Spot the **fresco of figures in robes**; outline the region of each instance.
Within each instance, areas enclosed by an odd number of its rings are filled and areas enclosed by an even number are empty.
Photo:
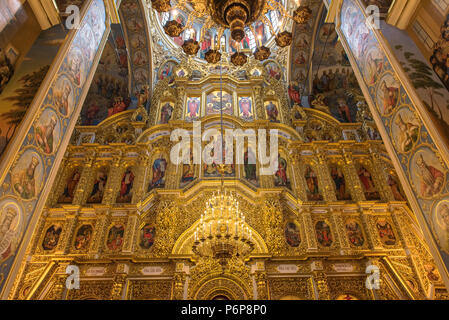
[[[355,247],[363,246],[364,242],[364,237],[362,229],[360,225],[359,221],[358,221],[354,219],[348,219],[345,224],[346,233],[349,241],[352,245],[357,246]]]
[[[193,163],[193,153],[191,152],[189,153],[190,157],[190,160],[188,164],[183,162],[182,167],[182,172],[180,182],[180,188],[183,188],[189,184],[196,179],[196,167]]]
[[[330,165],[330,171],[331,177],[334,182],[336,192],[336,196],[337,200],[341,201],[342,200],[351,200],[351,197],[348,186],[347,187],[346,182],[344,174],[341,167],[337,165],[333,164],[334,165]]]
[[[47,251],[49,251],[55,249],[58,244],[62,230],[62,226],[58,224],[55,224],[48,228],[45,234],[42,244],[42,248]]]
[[[199,97],[188,97],[186,103],[186,107],[185,120],[188,121],[194,121],[198,119],[200,115],[200,111],[201,101]]]
[[[87,200],[87,203],[101,203],[103,198],[106,187],[106,185],[108,178],[108,168],[101,168],[101,169],[97,171],[92,189],[92,190]]]
[[[139,244],[142,249],[147,249],[151,248],[154,243],[154,242],[156,235],[156,228],[152,225],[148,223],[144,225],[145,226],[141,229],[140,236],[140,240]]]
[[[292,247],[297,247],[299,246],[301,241],[300,238],[300,234],[298,226],[293,222],[288,222],[285,227],[284,232],[284,234],[287,244]]]
[[[369,170],[367,169],[362,165],[358,169],[357,173],[362,186],[362,187],[366,200],[380,200],[380,196],[375,186],[373,178]]]
[[[333,244],[333,239],[330,227],[328,223],[326,221],[320,220],[315,225],[315,231],[317,239],[317,240],[320,244],[321,245],[325,247],[329,247]]]
[[[203,166],[203,177],[208,178],[217,177],[221,177],[222,175],[219,171],[219,167],[220,163],[223,163],[223,175],[225,177],[235,177],[235,152],[230,148],[233,148],[233,145],[227,145],[225,142],[224,146],[224,150],[222,152],[222,157],[220,158],[218,154],[215,154],[215,148],[212,149],[210,154],[213,160],[210,164],[204,163]],[[232,151],[234,157],[231,164],[226,164],[226,154],[230,155]]]
[[[277,101],[265,101],[264,104],[264,108],[266,113],[267,119],[271,122],[279,123],[280,122],[279,109],[279,105]]]
[[[132,190],[135,177],[132,167],[128,167],[122,176],[119,192],[116,201],[118,203],[130,203],[132,198]]]
[[[384,218],[379,218],[376,222],[376,229],[377,227],[379,237],[381,241],[384,245],[395,245],[396,243],[396,237],[394,233],[392,225]]]
[[[159,122],[160,124],[164,124],[168,123],[168,121],[172,119],[172,116],[174,108],[174,103],[170,102],[164,102],[160,110],[160,118]]]
[[[307,200],[310,201],[322,201],[323,197],[321,193],[319,188],[318,177],[316,173],[312,168],[311,166],[306,166],[304,176],[306,182],[307,190]]]
[[[150,182],[148,188],[148,192],[155,188],[164,188],[165,186],[165,175],[167,167],[167,161],[163,155],[161,155],[153,161],[150,179]]]
[[[251,148],[247,148],[244,153],[244,163],[243,167],[244,171],[244,178],[249,182],[255,186],[257,187],[259,186],[259,182],[257,172],[256,156],[254,152]]]
[[[240,97],[238,98],[239,114],[240,118],[246,121],[250,121],[254,120],[253,107],[252,97]]]
[[[278,168],[274,176],[274,183],[276,187],[286,187],[290,189],[291,189],[290,179],[288,177],[288,172],[287,174],[288,168],[288,163],[286,159],[280,155],[278,155]]]
[[[120,250],[123,244],[124,238],[125,227],[121,224],[116,224],[109,229],[107,240],[106,243],[107,248],[111,251],[116,251]]]
[[[89,224],[85,224],[87,225],[82,225],[77,231],[75,237],[74,246],[75,250],[87,250],[91,241],[93,232],[93,227]]]
[[[76,188],[80,180],[81,174],[81,169],[79,168],[75,168],[69,175],[63,189],[62,193],[58,199],[58,203],[72,203],[75,193]]]

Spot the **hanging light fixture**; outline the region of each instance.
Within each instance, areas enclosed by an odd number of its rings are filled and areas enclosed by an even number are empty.
[[[244,214],[240,211],[238,199],[232,194],[224,190],[224,176],[226,169],[226,165],[224,164],[225,156],[221,151],[221,156],[222,163],[217,166],[221,177],[220,182],[220,188],[218,192],[214,192],[212,196],[206,203],[204,212],[201,216],[200,221],[194,233],[194,242],[192,246],[192,252],[203,258],[212,258],[217,260],[224,270],[230,260],[235,257],[245,260],[254,249],[255,245],[252,238],[252,232],[246,224]],[[223,104],[222,73],[222,67],[220,62],[220,104],[221,150],[225,150],[224,145],[223,133],[224,129],[223,118]]]
[[[270,33],[274,35],[276,44],[280,47],[284,47],[290,45],[292,36],[290,32],[284,30],[285,20],[290,19],[301,24],[307,23],[311,19],[312,11],[308,5],[299,5],[291,16],[281,1],[277,0],[197,0],[193,1],[185,0],[164,0],[146,0],[152,3],[152,8],[160,13],[172,10],[180,10],[187,14],[185,26],[174,20],[168,21],[164,26],[165,33],[171,37],[178,37],[185,30],[192,28],[195,23],[203,25],[203,29],[215,28],[229,31],[232,40],[241,43],[250,29],[256,39],[257,37],[252,26],[255,23],[263,23],[267,26]],[[197,54],[199,45],[190,39],[184,42],[183,49],[186,54],[191,55]],[[259,46],[254,54],[255,58],[261,61],[268,58],[270,51],[268,47]],[[279,32],[277,32],[267,17],[272,11],[276,11],[283,22],[278,25]],[[231,60],[235,65],[240,66],[246,63],[247,57],[244,53],[236,53]],[[206,61],[213,64],[220,60],[217,56],[214,49]],[[201,43],[205,40],[203,31],[198,42]]]
[[[212,198],[207,201],[205,211],[201,216],[200,223],[194,234],[194,243],[192,249],[194,253],[202,257],[207,257],[217,259],[222,267],[225,268],[229,260],[234,257],[245,259],[253,250],[255,246],[252,237],[252,232],[245,224],[245,217],[239,208],[239,204],[235,196],[221,189],[220,191],[213,194]]]

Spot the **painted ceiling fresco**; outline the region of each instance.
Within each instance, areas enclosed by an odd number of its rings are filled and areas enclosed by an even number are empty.
[[[120,11],[121,20],[126,22],[119,25],[112,25],[112,29],[90,89],[81,113],[81,125],[96,125],[107,118],[124,111],[137,108],[137,98],[144,90],[150,78],[151,62],[147,32],[147,26],[140,0],[125,0],[121,2]]]
[[[305,107],[313,107],[311,102],[317,98],[325,104],[327,108],[319,109],[328,113],[341,122],[349,123],[357,121],[357,112],[360,106],[366,104],[347,56],[335,30],[334,24],[324,23],[327,12],[324,4],[318,2],[311,8],[318,19],[313,19],[304,26],[294,24],[294,40],[291,55],[290,78],[288,89],[291,104],[297,103]]]

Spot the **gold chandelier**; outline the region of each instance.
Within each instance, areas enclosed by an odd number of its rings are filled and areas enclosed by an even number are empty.
[[[178,9],[188,13],[188,18],[185,26],[174,20],[167,21],[163,27],[166,34],[172,37],[177,37],[185,30],[191,29],[194,21],[200,19],[203,25],[201,29],[200,41],[193,39],[186,40],[182,46],[184,52],[188,55],[196,55],[199,49],[200,45],[204,40],[205,31],[213,27],[218,29],[218,39],[220,39],[226,29],[230,30],[231,37],[236,43],[240,45],[245,35],[245,28],[248,28],[253,34],[255,39],[257,39],[255,30],[252,25],[255,21],[260,21],[268,26],[270,33],[275,36],[276,45],[280,47],[285,47],[290,45],[292,41],[292,36],[291,32],[283,30],[286,19],[284,19],[277,34],[271,22],[266,16],[267,12],[277,10],[283,18],[288,18],[293,20],[299,24],[306,24],[311,17],[312,11],[307,5],[300,5],[291,15],[279,0],[177,0],[173,6],[170,0],[151,0],[152,8],[160,13]],[[258,60],[262,61],[266,59],[270,56],[270,49],[264,46],[260,42],[256,41],[257,48],[254,53],[254,57]],[[219,48],[212,48],[208,50],[213,54],[207,55],[206,52],[205,58],[208,63],[216,64],[221,56],[217,55]],[[246,54],[239,52],[240,47],[231,62],[239,66],[245,64],[247,60]]]
[[[225,268],[229,260],[234,257],[245,259],[253,250],[255,246],[252,237],[252,232],[245,224],[245,217],[239,209],[239,204],[235,196],[228,192],[223,191],[223,187],[221,190],[213,194],[212,198],[207,201],[205,210],[201,217],[200,222],[194,234],[194,242],[192,251],[200,257],[217,259],[222,267]]]

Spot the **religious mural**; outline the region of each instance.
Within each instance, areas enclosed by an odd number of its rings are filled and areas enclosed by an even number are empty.
[[[92,225],[88,224],[87,224],[80,226],[75,235],[74,248],[76,250],[84,250],[88,249],[90,242],[92,238],[93,230]]]
[[[5,261],[17,247],[24,226],[23,219],[23,211],[18,205],[12,198],[5,198],[0,201],[0,227],[0,262]]]
[[[65,35],[63,31],[60,27],[56,26],[42,32],[29,51],[21,64],[15,71],[7,86],[5,85],[0,102],[0,157],[15,134],[34,98],[41,84],[47,73],[49,66],[56,55]],[[0,71],[0,75],[3,72],[7,73],[4,65]]]
[[[167,161],[165,157],[161,154],[153,161],[153,163],[151,169],[150,181],[147,190],[148,192],[155,188],[163,188],[165,185],[165,179],[166,179],[165,175],[167,167]]]
[[[243,97],[239,96],[238,99],[239,114],[240,118],[241,118],[246,121],[250,121],[254,120],[253,106],[253,102],[251,97]]]
[[[297,247],[299,246],[301,241],[300,238],[300,234],[298,226],[293,222],[288,222],[285,226],[284,233],[287,244],[292,247]]]
[[[58,200],[59,203],[72,203],[74,196],[76,188],[80,180],[81,174],[81,169],[79,168],[75,168],[72,173],[70,173],[65,184],[63,188],[63,191]]]
[[[315,223],[315,231],[317,240],[319,244],[325,247],[329,247],[333,244],[333,239],[331,231],[329,224],[325,221],[322,220]]]
[[[108,235],[106,240],[106,244],[107,248],[111,251],[119,251],[121,248],[123,244],[124,235],[125,229],[123,225],[121,224],[114,224],[109,230]]]
[[[335,187],[336,191],[336,196],[337,200],[351,200],[351,196],[349,190],[349,188],[347,187],[345,178],[341,167],[335,164],[333,164],[329,167],[330,171],[331,177],[334,182]]]
[[[160,116],[159,123],[164,124],[168,123],[169,120],[171,120],[174,108],[174,106],[175,106],[173,102],[165,102],[162,105],[161,109],[160,107]]]
[[[352,219],[348,219],[345,224],[346,233],[349,241],[352,245],[357,246],[355,247],[363,246],[365,240],[364,239],[363,232],[358,220]]]
[[[118,203],[130,203],[132,198],[132,190],[135,177],[132,167],[128,167],[123,174],[121,181],[119,192],[116,201]]]
[[[235,155],[233,159],[232,164],[226,164],[226,154],[231,154],[230,148],[233,148],[233,145],[227,145],[225,142],[224,147],[222,152],[223,154],[221,158],[218,154],[215,154],[215,148],[212,148],[210,154],[213,160],[210,164],[206,163],[203,163],[203,177],[208,178],[214,178],[223,176],[224,177],[235,177]],[[223,171],[221,174],[218,169],[221,162],[223,165]],[[234,155],[236,154],[232,150],[232,154]]]
[[[381,241],[384,245],[395,245],[396,243],[396,237],[393,228],[389,222],[384,218],[378,218],[376,222],[376,229],[377,227],[379,237]]]
[[[107,181],[108,177],[108,173],[109,169],[105,167],[98,169],[93,185],[92,190],[87,200],[87,203],[101,203],[103,198]]]
[[[388,174],[387,183],[390,188],[394,198],[397,201],[406,201],[406,198],[400,185],[399,180],[397,177],[391,174]]]
[[[277,187],[287,187],[287,188],[291,189],[290,179],[288,177],[288,163],[286,159],[282,156],[278,154],[278,168],[274,176],[274,185]]]
[[[244,178],[253,185],[257,187],[259,186],[259,181],[257,173],[257,168],[256,155],[252,149],[248,147],[245,151],[244,154],[244,166],[243,164],[244,172]]]
[[[160,68],[158,71],[157,76],[157,80],[162,80],[166,78],[170,78],[173,77],[174,68],[176,67],[177,63],[174,61],[170,61],[172,60],[165,62]]]
[[[392,127],[391,125],[393,141],[397,146],[399,151],[404,152],[409,152],[414,146],[419,139],[420,125],[415,115],[408,107],[404,107],[398,110],[393,118]]]
[[[44,171],[43,164],[40,156],[35,152],[31,149],[26,150],[22,155],[11,173],[14,191],[23,199],[27,200],[34,199],[40,191],[42,184],[42,179]]]
[[[128,54],[124,38],[123,31],[120,25],[113,25],[110,35],[104,49],[88,94],[85,101],[81,115],[81,120],[83,125],[96,125],[107,118],[128,109],[132,103],[128,88]]]
[[[449,74],[448,70],[449,62],[449,53],[447,48],[449,47],[449,14],[444,23],[441,27],[441,32],[440,36],[438,40],[435,44],[433,54],[430,58],[430,63],[432,64],[434,72],[436,73],[441,80],[445,86],[448,91],[449,89]]]
[[[3,169],[8,172],[1,184],[8,183],[9,187],[0,192],[0,198],[5,199],[10,195],[15,194],[18,203],[26,201],[26,214],[27,218],[23,225],[25,230],[37,204],[41,202],[38,198],[55,162],[56,149],[66,133],[68,126],[77,119],[70,118],[78,108],[87,79],[93,65],[96,52],[106,30],[106,19],[104,3],[99,0],[93,0],[89,5],[81,22],[81,28],[73,31],[73,37],[68,45],[66,52],[59,52],[61,58],[54,69],[54,77],[47,82],[38,105],[35,96],[48,70],[48,65],[52,62],[65,35],[63,29],[57,26],[44,31],[32,47],[2,94],[5,98],[0,105],[0,127],[6,135],[6,142],[10,141],[13,136],[19,133],[23,137],[23,141],[17,141],[23,145],[16,147],[18,151],[14,156],[14,161],[10,164],[3,163]],[[32,124],[27,132],[18,129],[22,120],[27,112],[28,108],[34,108],[36,112],[36,118],[30,119]],[[16,252],[11,250],[2,256],[4,260],[2,272],[2,279],[7,275]],[[50,248],[59,235],[56,228],[53,234],[49,233],[45,246]],[[5,282],[0,282],[1,287]]]
[[[216,114],[220,114],[222,109],[223,114],[233,115],[233,99],[232,94],[225,91],[221,92],[222,91],[214,91],[206,95],[206,115]]]
[[[154,243],[154,242],[156,235],[156,228],[152,225],[148,223],[146,223],[143,227],[140,232],[140,239],[139,244],[142,249],[147,249],[151,248]]]
[[[431,208],[435,208],[436,204],[434,199],[448,192],[445,185],[447,170],[446,164],[441,160],[441,156],[437,153],[434,142],[418,117],[410,108],[413,104],[405,89],[397,77],[388,59],[383,52],[373,30],[368,29],[364,23],[365,19],[363,12],[352,0],[344,0],[340,16],[341,31],[356,61],[356,65],[367,80],[366,84],[370,95],[377,108],[380,117],[393,141],[393,147],[397,153],[398,158],[405,173],[409,178],[420,208],[424,213],[424,217],[434,233],[435,238],[440,238],[435,223],[435,209],[430,213]],[[449,96],[449,92],[444,87],[416,46],[403,31],[382,23],[382,33],[388,41],[394,38],[393,52],[399,60],[403,69],[408,76],[429,115],[442,137],[448,137],[449,112],[443,111]],[[444,263],[449,266],[449,255],[440,241],[438,244]],[[371,56],[367,62],[367,55],[374,47],[379,48]],[[380,73],[376,76],[372,76],[375,69]],[[394,198],[401,199],[398,193]],[[382,227],[387,230],[386,226]]]
[[[188,121],[194,121],[198,119],[199,119],[200,113],[201,100],[200,97],[187,97],[186,106],[185,120]]]
[[[58,224],[56,224],[51,226],[46,230],[44,238],[42,242],[42,248],[47,251],[55,249],[59,241],[61,232],[62,232],[62,226]]]
[[[190,160],[188,164],[184,163],[182,165],[182,171],[180,184],[180,188],[183,188],[189,184],[196,179],[196,167],[193,163],[193,154],[194,153],[190,152]]]
[[[56,113],[53,109],[47,107],[42,113],[35,125],[35,137],[37,145],[41,148],[44,153],[51,154],[58,148],[61,137],[61,126],[59,118]]]
[[[310,201],[322,201],[323,197],[319,189],[318,178],[316,173],[312,168],[311,166],[307,165],[305,169],[304,176],[306,182],[307,188],[307,200]]]
[[[271,101],[265,101],[264,104],[264,108],[266,113],[267,119],[271,122],[275,122],[279,123],[280,121],[279,116],[279,112],[278,103],[279,102],[270,100]]]
[[[361,165],[360,165],[358,170],[357,173],[362,186],[363,191],[365,195],[366,200],[380,200],[380,196],[378,191],[377,190],[372,176],[370,172],[365,166]]]
[[[268,76],[278,81],[282,79],[282,73],[283,73],[282,69],[278,63],[276,61],[272,60],[268,60],[268,61],[264,63],[265,70]]]

